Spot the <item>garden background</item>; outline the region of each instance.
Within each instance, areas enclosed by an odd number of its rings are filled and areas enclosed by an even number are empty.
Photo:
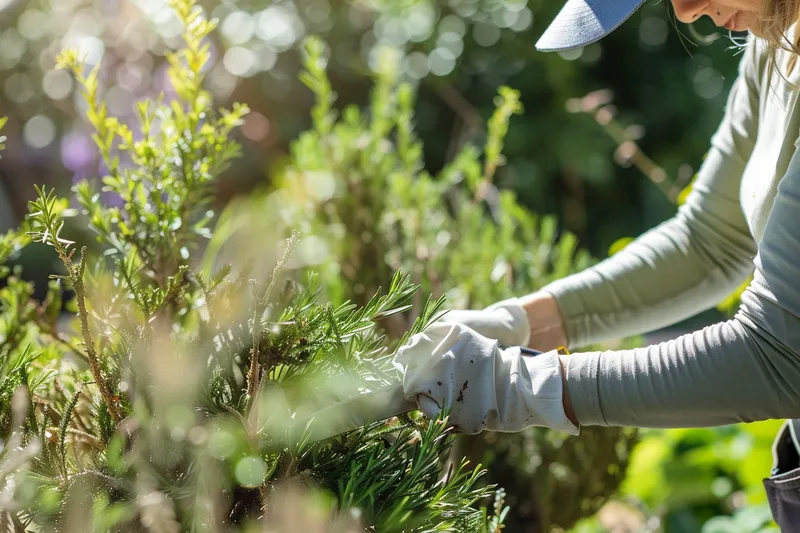
[[[577,248],[589,252],[536,278],[536,285],[614,252],[629,240],[672,215],[699,165],[723,110],[739,57],[734,40],[701,21],[690,27],[676,22],[667,2],[649,2],[609,38],[573,52],[543,54],[532,46],[561,6],[556,0],[206,0],[200,3],[220,25],[212,35],[205,84],[217,105],[246,104],[251,110],[235,133],[243,153],[216,181],[215,209],[278,187],[291,191],[297,168],[318,171],[296,154],[308,147],[297,137],[314,126],[315,93],[301,79],[308,35],[318,36],[327,47],[324,52],[337,110],[351,104],[374,111],[381,98],[371,93],[385,61],[396,65],[396,76],[414,90],[413,118],[425,171],[437,176],[465,145],[485,146],[503,85],[519,91],[519,96],[501,96],[500,105],[508,105],[507,133],[486,191],[514,191],[517,202],[542,218],[537,243],[518,242],[545,253],[558,236],[575,235]],[[55,69],[59,52],[75,47],[90,66],[99,64],[103,100],[114,117],[132,118],[136,100],[171,91],[164,54],[181,38],[181,24],[164,0],[0,0],[0,115],[9,117],[2,134],[8,137],[0,164],[0,233],[21,222],[35,193],[33,184],[46,185],[68,197],[71,184],[103,174],[106,167],[95,146],[82,95],[69,71]],[[570,526],[577,532],[750,532],[768,523],[761,481],[771,466],[769,445],[779,423],[769,422],[711,429],[640,432],[624,471],[598,502],[599,513]],[[292,221],[302,228],[297,253],[303,266],[321,271],[330,298],[362,303],[392,277],[364,257],[351,261],[353,242],[372,242],[383,230],[368,224],[343,243],[322,234],[332,219],[301,213]],[[503,264],[449,265],[444,271],[426,254],[406,256],[386,260],[386,271],[408,266],[427,292],[447,291],[452,304],[489,304],[492,294],[481,291],[481,275],[503,286]],[[12,259],[38,287],[36,297],[45,298],[46,278],[58,260],[51,247],[33,243]],[[404,204],[414,193],[387,186],[342,201],[338,208],[353,213],[380,198],[383,212],[408,217]],[[641,343],[665,339],[726,317],[734,302],[669,329],[619,343]],[[507,486],[513,516],[508,531],[525,531],[527,495]],[[583,471],[609,465],[577,450],[571,461],[585,461]],[[469,282],[434,279],[436,274],[469,278]],[[333,187],[328,176],[307,188]],[[431,261],[430,270],[415,270],[415,262]],[[476,238],[467,248],[482,249],[488,244]],[[477,252],[462,259],[488,258]]]

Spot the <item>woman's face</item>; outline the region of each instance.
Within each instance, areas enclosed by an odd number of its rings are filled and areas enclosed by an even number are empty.
[[[690,23],[705,15],[710,17],[717,26],[726,28],[732,31],[750,31],[757,34],[761,26],[766,0],[672,0],[672,4],[677,17],[681,22]]]

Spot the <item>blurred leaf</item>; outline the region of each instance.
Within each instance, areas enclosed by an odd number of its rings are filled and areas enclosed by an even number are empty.
[[[608,254],[610,257],[623,249],[628,245],[635,240],[633,237],[625,237],[619,239],[613,243],[609,249]]]

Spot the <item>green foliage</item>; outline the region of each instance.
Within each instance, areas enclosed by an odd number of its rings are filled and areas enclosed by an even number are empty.
[[[673,209],[636,169],[620,169],[609,157],[615,147],[591,119],[567,114],[562,103],[603,85],[617,93],[618,119],[624,126],[641,123],[649,155],[674,177],[682,167],[690,167],[680,184],[689,179],[721,117],[727,87],[734,79],[739,55],[730,53],[726,38],[710,47],[693,48],[688,56],[683,42],[686,28],[671,29],[669,8],[663,3],[645,4],[632,18],[610,36],[565,59],[555,54],[533,54],[531,46],[562,3],[497,0],[436,2],[431,0],[348,1],[295,3],[305,31],[321,30],[335,60],[329,65],[335,80],[348,79],[347,97],[358,97],[367,83],[360,75],[376,39],[366,38],[388,28],[392,40],[404,39],[409,51],[425,57],[440,46],[448,49],[456,56],[453,70],[444,75],[432,74],[421,80],[419,134],[425,142],[428,167],[437,168],[453,142],[452,121],[464,136],[481,136],[470,117],[490,115],[498,85],[508,84],[521,89],[526,103],[526,118],[511,123],[505,146],[506,164],[498,169],[495,182],[515,187],[523,203],[545,213],[561,213],[560,223],[577,232],[582,242],[601,255],[618,236],[636,234],[668,217]],[[172,34],[173,17],[148,17],[145,10],[108,11],[104,1],[58,2],[34,1],[10,3],[2,12],[10,30],[3,35],[4,53],[0,73],[6,87],[24,88],[0,93],[0,109],[13,116],[9,125],[16,149],[1,161],[12,183],[27,184],[43,178],[68,181],[72,176],[55,160],[46,168],[12,164],[15,156],[26,156],[20,126],[37,114],[52,118],[58,132],[75,131],[82,114],[70,114],[62,99],[45,90],[30,91],[26,87],[41,87],[50,75],[52,42],[60,41],[63,24],[48,23],[78,18],[98,29],[108,55],[126,59],[125,64],[155,72],[162,59],[162,34]],[[256,94],[273,128],[290,136],[307,125],[306,98],[291,76],[272,76],[295,68],[292,53],[281,55],[277,62],[263,61],[262,72],[237,84],[243,94]],[[256,141],[246,147],[247,163],[237,167],[235,183],[252,183],[275,154]],[[514,445],[517,457],[508,470],[535,471],[543,462],[535,443],[528,438]],[[24,231],[0,237],[0,250],[8,244],[9,255],[0,251],[0,275],[13,275],[3,264],[11,257],[12,262],[29,238]],[[83,351],[46,335],[36,364],[44,364],[56,352],[81,359]],[[250,0],[227,1],[229,16],[253,24],[240,10],[257,17],[267,4]],[[255,230],[248,228],[249,240],[236,246],[252,252],[274,229],[271,219]],[[244,47],[261,57],[264,44],[258,37],[241,44],[241,32],[233,32],[226,44]],[[30,287],[14,275],[15,306],[38,306],[25,295]],[[309,240],[289,262],[317,258],[322,246]],[[88,508],[97,516],[113,520],[115,505],[101,498]],[[432,30],[425,41],[416,39],[417,32],[390,31],[398,27],[417,29],[420,14]],[[450,289],[450,302],[460,306],[473,305],[461,290]],[[18,321],[12,309],[4,306],[0,312],[3,328]],[[135,95],[151,91],[160,78],[145,76]],[[230,77],[220,62],[215,70],[223,82]],[[490,302],[491,294],[474,301],[475,307]],[[496,32],[499,37],[493,46],[484,40]],[[760,479],[751,482],[750,490],[761,491]],[[265,269],[271,272],[274,262],[270,251]],[[41,322],[21,328],[48,328],[49,324]],[[738,430],[743,441],[749,438],[745,425]],[[75,390],[65,375],[68,398]],[[517,24],[532,13],[533,24]],[[224,271],[220,264],[205,280]],[[560,507],[573,508],[573,501],[567,498]],[[651,83],[665,76],[671,83]],[[100,404],[100,420],[108,419]],[[74,298],[63,305],[76,308]],[[205,2],[209,9],[220,2]],[[225,99],[224,89],[214,94]],[[51,501],[55,490],[44,494]],[[234,251],[230,261],[239,264]],[[672,446],[678,441],[663,437]],[[98,531],[107,527],[96,522]]]
[[[215,25],[203,18],[193,2],[173,1],[171,5],[187,28],[183,36],[185,47],[169,55],[169,77],[179,98],[156,108],[150,100],[139,101],[135,107],[140,123],[140,139],[135,141],[131,130],[114,117],[108,117],[107,104],[98,98],[98,66],[85,76],[75,51],[68,51],[59,56],[58,65],[72,72],[80,84],[88,107],[87,116],[96,132],[93,137],[109,172],[102,180],[104,191],[124,201],[122,208],[103,206],[100,194],[89,181],[81,181],[75,191],[79,203],[88,213],[91,228],[98,234],[98,239],[131,263],[131,269],[147,268],[160,289],[164,290],[170,278],[176,276],[200,241],[209,238],[213,212],[208,207],[213,198],[212,182],[240,152],[240,146],[231,138],[231,131],[241,125],[248,108],[235,103],[232,110],[213,111],[210,94],[203,89],[203,67],[209,59],[208,43],[203,42]],[[122,167],[120,160],[129,162]]]
[[[415,94],[411,85],[399,82],[398,51],[384,47],[377,56],[373,88],[368,111],[349,104],[339,111],[334,106],[334,93],[326,72],[326,48],[315,38],[304,43],[306,69],[301,78],[316,97],[313,128],[303,134],[291,145],[291,156],[275,177],[282,218],[305,235],[298,244],[299,263],[320,273],[320,283],[331,301],[362,301],[386,284],[396,270],[408,271],[425,292],[446,296],[453,307],[479,308],[501,299],[526,293],[591,264],[587,253],[578,249],[576,236],[559,230],[555,218],[537,216],[520,205],[511,191],[500,191],[491,181],[503,160],[501,153],[511,116],[522,111],[518,92],[503,86],[498,92],[495,111],[489,120],[485,147],[465,145],[435,177],[425,170],[423,146],[414,129]],[[514,435],[461,438],[451,460],[457,463],[463,455],[490,464],[490,478],[504,486],[518,503],[529,510],[527,515],[510,513],[511,527],[525,527],[527,531],[544,531],[556,526],[565,527],[597,509],[624,475],[626,455],[635,438],[633,433],[617,429],[586,431],[579,439],[566,439],[545,429]],[[390,337],[401,337],[420,314],[423,302],[416,298],[412,307],[382,323]],[[230,223],[230,232],[216,235],[221,242],[234,238],[241,225]],[[586,484],[585,469],[607,473]],[[563,469],[566,474],[553,481],[552,468]],[[231,206],[230,217],[239,207]],[[562,501],[580,502],[563,506]]]
[[[497,167],[501,164],[502,144],[508,132],[510,118],[512,114],[518,114],[524,111],[518,97],[520,93],[502,85],[495,103],[497,107],[488,124],[488,138],[485,152],[484,179],[490,180],[494,177]]]
[[[777,532],[778,528],[772,522],[772,518],[768,504],[764,504],[756,507],[749,507],[739,510],[730,517],[717,517],[705,523],[700,533],[760,533]]]
[[[10,231],[0,236],[0,265],[8,261],[17,254],[30,242],[30,238],[24,233],[16,231]],[[9,267],[0,266],[0,278],[3,278],[10,273]]]
[[[86,74],[76,52],[64,52],[58,62],[73,73],[83,90],[95,142],[107,168],[99,191],[87,179],[73,187],[81,211],[78,218],[51,189],[38,188],[25,227],[0,239],[0,259],[7,261],[31,240],[53,247],[62,264],[41,304],[33,300],[33,286],[6,270],[0,298],[0,480],[5,488],[2,520],[20,531],[250,531],[258,523],[281,532],[363,530],[423,532],[498,532],[507,509],[496,501],[493,513],[476,505],[493,493],[480,479],[484,470],[462,461],[442,475],[442,466],[452,442],[445,416],[432,422],[413,415],[377,422],[329,440],[311,441],[311,427],[295,423],[335,399],[397,382],[391,363],[393,343],[377,325],[407,311],[420,293],[410,277],[396,272],[362,304],[324,302],[316,275],[299,276],[292,265],[298,237],[279,238],[290,230],[278,213],[246,199],[238,204],[246,229],[259,231],[256,247],[251,239],[234,250],[232,264],[219,265],[222,248],[203,246],[211,232],[213,182],[240,149],[231,136],[247,111],[244,105],[216,112],[202,82],[208,55],[207,37],[214,27],[191,0],[170,2],[184,28],[182,48],[169,56],[176,99],[138,102],[139,132],[110,115],[99,91],[97,68]],[[443,298],[428,298],[401,338],[419,331],[438,318]],[[94,256],[64,235],[84,220],[96,234],[100,253]],[[102,192],[120,199],[120,206],[108,205]]]
[[[754,531],[769,520],[762,507],[766,504],[762,481],[772,467],[771,444],[782,421],[768,421],[716,428],[656,430],[645,431],[639,444],[632,454],[627,478],[621,488],[622,494],[640,501],[645,509],[664,523],[668,531],[699,531],[706,524],[741,524],[730,531],[737,531],[746,523],[750,524],[748,531]],[[735,512],[740,518],[713,517]],[[757,515],[761,517],[758,525],[746,521]]]
[[[1,152],[5,148],[5,144],[4,144],[7,139],[8,138],[0,134],[0,150]],[[7,121],[7,117],[0,117],[0,132],[1,132]]]
[[[716,306],[718,310],[725,314],[726,316],[731,317],[736,313],[741,303],[741,296],[753,280],[752,275],[744,281],[729,295],[721,302]]]
[[[324,48],[313,38],[305,42],[306,70],[301,77],[316,95],[314,129],[304,133],[292,146],[292,158],[277,178],[279,193],[285,197],[284,216],[308,235],[322,237],[324,248],[308,260],[321,266],[325,283],[334,299],[361,299],[386,282],[397,268],[414,273],[415,280],[435,294],[446,294],[457,307],[484,305],[501,296],[521,293],[590,263],[587,254],[576,249],[577,241],[571,234],[558,235],[555,218],[538,218],[517,203],[512,192],[498,190],[490,184],[495,169],[501,162],[500,150],[511,115],[521,110],[518,92],[508,88],[500,89],[497,109],[489,122],[489,136],[482,165],[480,149],[467,145],[435,178],[423,170],[422,146],[413,129],[414,94],[410,85],[397,83],[396,55],[388,49],[381,55],[368,116],[355,106],[348,106],[338,114],[331,105],[333,93],[324,69]]]

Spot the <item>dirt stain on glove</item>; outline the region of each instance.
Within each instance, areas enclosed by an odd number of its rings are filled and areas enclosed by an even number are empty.
[[[464,398],[463,396],[464,392],[468,387],[468,381],[469,380],[465,381],[462,387],[456,400],[458,402],[463,402]]]

